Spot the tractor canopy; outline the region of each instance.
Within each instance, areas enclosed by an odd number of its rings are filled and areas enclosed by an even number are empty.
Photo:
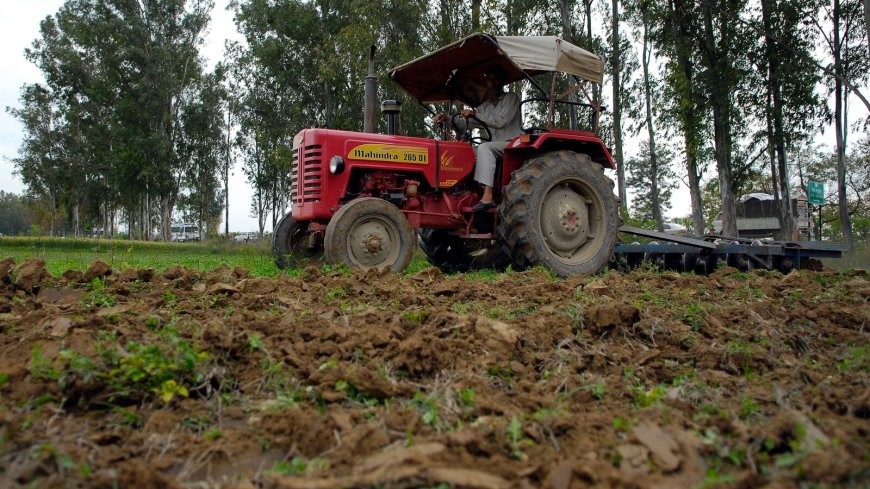
[[[603,77],[603,62],[600,57],[555,36],[492,36],[478,32],[412,61],[390,70],[389,77],[412,96],[423,103],[434,103],[455,100],[474,106],[481,102],[483,94],[483,74],[490,65],[497,64],[507,72],[507,84],[548,72],[561,72],[576,76],[593,83],[601,84]]]

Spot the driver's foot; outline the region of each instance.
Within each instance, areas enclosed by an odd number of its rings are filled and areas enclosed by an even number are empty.
[[[474,207],[473,205],[472,211],[475,212],[480,212],[487,211],[495,207],[495,203],[493,202],[485,202],[479,201]]]

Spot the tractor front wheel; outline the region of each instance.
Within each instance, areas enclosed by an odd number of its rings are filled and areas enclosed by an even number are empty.
[[[576,274],[594,274],[602,270],[611,259],[616,242],[619,223],[617,199],[613,194],[611,182],[603,173],[603,167],[592,161],[587,155],[566,151],[556,151],[531,159],[514,173],[504,192],[504,198],[498,209],[500,221],[499,232],[506,250],[520,268],[541,264],[553,270],[561,277]]]
[[[317,264],[323,260],[323,249],[321,240],[314,236],[308,231],[309,223],[295,221],[289,212],[279,222],[274,233],[272,243],[272,253],[275,258],[276,264],[280,269],[291,268],[307,263]]]
[[[408,266],[416,247],[416,235],[404,214],[394,205],[384,200],[376,198],[362,198],[349,202],[335,213],[326,229],[324,244],[326,261],[330,263],[344,263],[351,267],[366,270],[374,268],[379,270],[388,266],[392,272],[401,272]]]

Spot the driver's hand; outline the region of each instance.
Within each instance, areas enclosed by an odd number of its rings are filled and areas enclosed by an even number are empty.
[[[448,118],[445,114],[441,113],[439,113],[434,116],[433,117],[433,123],[437,124],[445,122],[449,119]]]
[[[461,111],[460,115],[465,118],[474,117],[476,112],[472,109],[465,109]]]

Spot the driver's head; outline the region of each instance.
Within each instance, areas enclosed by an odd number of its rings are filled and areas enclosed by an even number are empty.
[[[497,64],[491,64],[483,71],[483,78],[488,86],[499,88],[505,85],[508,75],[506,70],[501,66]]]

